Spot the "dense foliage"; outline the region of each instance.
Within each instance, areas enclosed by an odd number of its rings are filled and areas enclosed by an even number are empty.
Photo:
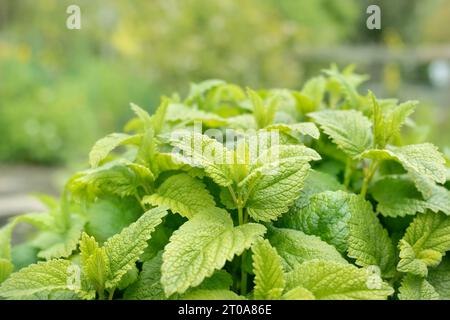
[[[409,117],[417,106],[415,101],[400,103],[395,99],[378,99],[370,92],[363,96],[356,88],[366,79],[349,68],[342,71],[332,68],[305,84],[301,91],[276,89],[255,91],[217,80],[192,85],[189,95],[183,100],[176,96],[163,98],[153,116],[132,103],[136,117],[128,122],[123,133],[113,133],[98,141],[89,155],[91,168],[76,174],[68,181],[60,202],[42,195],[41,200],[50,208],[46,214],[30,213],[12,219],[0,232],[0,296],[9,299],[385,299],[449,299],[450,262],[444,255],[450,248],[450,192],[448,188],[449,171],[443,156],[431,143],[405,144],[402,133],[405,128],[412,130],[415,124]],[[26,242],[11,247],[11,236],[18,223],[31,223],[37,230]]]

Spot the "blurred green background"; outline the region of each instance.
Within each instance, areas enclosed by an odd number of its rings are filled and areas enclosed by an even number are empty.
[[[151,110],[158,104],[160,94],[170,95],[174,92],[186,93],[190,83],[210,78],[219,78],[246,86],[301,88],[303,81],[334,62],[341,66],[356,62],[358,71],[372,76],[366,86],[381,96],[393,96],[403,99],[419,99],[423,104],[416,116],[418,123],[432,123],[431,131],[424,131],[424,137],[443,147],[449,144],[450,60],[450,1],[442,0],[238,0],[176,0],[130,1],[0,0],[0,163],[83,167],[90,147],[98,138],[121,127],[130,116],[129,101]],[[382,30],[366,29],[366,9],[370,3],[381,6]],[[81,30],[66,29],[67,7],[71,4],[80,5],[82,26]]]

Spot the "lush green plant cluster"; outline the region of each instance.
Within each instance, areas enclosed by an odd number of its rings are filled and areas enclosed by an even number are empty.
[[[449,299],[450,261],[443,256],[450,247],[450,195],[448,184],[449,172],[442,154],[431,143],[405,144],[401,132],[415,127],[411,118],[416,102],[399,103],[394,99],[378,99],[371,93],[361,95],[356,89],[365,78],[348,68],[342,72],[333,67],[305,84],[301,91],[277,89],[255,91],[217,80],[192,85],[189,95],[183,101],[178,97],[164,98],[153,116],[136,105],[131,105],[136,117],[127,123],[124,133],[113,133],[98,141],[89,155],[91,168],[76,174],[68,181],[60,202],[41,196],[50,209],[46,214],[31,213],[14,218],[0,232],[0,296],[9,299],[385,299]],[[25,242],[11,248],[11,234],[18,223],[29,223],[38,230]],[[232,141],[219,139],[221,133],[234,134]],[[265,136],[278,137],[267,145]]]

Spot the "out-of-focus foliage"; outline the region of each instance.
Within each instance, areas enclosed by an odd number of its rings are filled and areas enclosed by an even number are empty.
[[[63,162],[83,154],[98,136],[121,127],[125,119],[129,117],[128,104],[134,102],[152,109],[161,93],[169,96],[173,92],[187,93],[188,83],[211,78],[221,78],[244,86],[300,88],[306,77],[329,65],[323,61],[303,61],[299,52],[315,47],[327,48],[357,42],[377,41],[384,44],[392,33],[406,43],[449,41],[450,35],[438,22],[447,20],[448,2],[440,0],[423,1],[401,0],[392,1],[378,0],[373,2],[382,7],[383,32],[370,31],[365,28],[366,8],[372,1],[346,0],[238,0],[175,0],[131,1],[113,0],[107,2],[82,0],[1,0],[0,8],[0,161],[30,161],[44,163]],[[66,29],[67,7],[73,3],[81,7],[81,30]],[[398,88],[402,85],[396,77],[399,71],[390,67],[388,86]],[[373,74],[372,70],[362,70]]]
[[[0,131],[2,139],[0,147],[0,160],[46,162],[64,161],[84,153],[96,138],[121,126],[125,118],[129,116],[128,106],[129,100],[144,105],[153,105],[157,102],[154,93],[185,91],[189,82],[212,78],[222,78],[245,85],[287,87],[300,87],[302,80],[302,65],[295,53],[299,46],[309,43],[321,44],[334,43],[346,38],[352,32],[351,27],[356,19],[356,0],[346,0],[346,7],[333,5],[333,1],[259,1],[255,0],[229,1],[186,0],[132,1],[43,0],[38,2],[29,0],[5,0],[0,2]],[[71,3],[81,7],[81,30],[66,29],[67,8]]]

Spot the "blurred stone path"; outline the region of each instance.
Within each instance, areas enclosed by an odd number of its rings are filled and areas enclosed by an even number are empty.
[[[42,211],[46,208],[35,198],[30,194],[35,193],[57,194],[54,179],[57,169],[48,167],[30,166],[15,165],[11,166],[0,165],[0,226],[4,224],[8,218],[14,215],[26,212],[37,212]]]

